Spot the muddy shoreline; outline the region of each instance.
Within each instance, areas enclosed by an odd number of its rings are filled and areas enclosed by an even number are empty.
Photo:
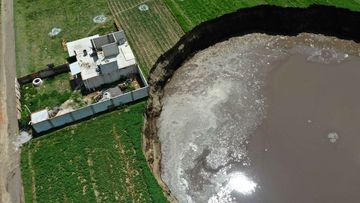
[[[160,57],[152,68],[149,79],[150,89],[150,94],[146,109],[145,118],[143,146],[145,155],[149,165],[168,198],[172,202],[176,202],[176,199],[161,178],[161,146],[157,133],[157,119],[159,118],[162,108],[162,98],[165,85],[175,72],[184,62],[198,51],[235,36],[239,36],[251,33],[263,33],[273,35],[288,35],[293,36],[305,32],[337,37],[341,39],[352,40],[356,42],[360,42],[360,30],[356,28],[360,23],[360,13],[350,11],[346,9],[339,9],[334,7],[322,6],[312,6],[306,9],[292,8],[283,8],[272,6],[259,6],[254,8],[244,9],[238,11],[201,24],[185,35],[180,40],[175,46]],[[358,51],[354,49],[354,54]]]

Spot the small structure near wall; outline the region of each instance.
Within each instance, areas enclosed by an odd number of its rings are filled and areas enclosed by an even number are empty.
[[[48,119],[49,119],[49,114],[47,109],[43,109],[43,110],[36,112],[32,113],[31,116],[31,123],[37,123],[42,122]]]
[[[71,74],[77,78],[81,78],[84,85],[87,90],[92,90],[106,84],[112,83],[119,80],[123,76],[128,75],[137,70],[137,64],[134,55],[130,46],[129,46],[123,31],[119,31],[102,36],[96,35],[82,39],[67,43],[68,52],[70,57],[76,56],[77,61],[71,64],[70,63]]]

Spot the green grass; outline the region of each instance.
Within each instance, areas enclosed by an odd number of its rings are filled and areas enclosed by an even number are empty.
[[[21,163],[26,202],[106,202],[154,202],[159,203],[167,201],[160,188],[147,165],[141,146],[141,129],[143,125],[144,101],[131,106],[84,122],[80,124],[68,127],[33,140],[22,148]]]
[[[101,34],[115,30],[111,20],[103,25],[96,24],[91,20],[98,15],[103,14],[111,18],[106,1],[90,0],[14,0],[15,9],[14,11],[15,19],[17,66],[17,75],[22,76],[39,70],[45,67],[48,63],[62,64],[66,61],[67,53],[63,48],[61,43],[63,38],[70,41],[85,37],[98,32]],[[48,34],[54,26],[63,29],[59,35],[53,38],[49,37]]]
[[[250,0],[246,1],[232,0],[193,0],[189,1],[187,0],[183,1],[175,0],[164,0],[178,21],[181,26],[186,32],[191,30],[194,27],[202,22],[212,19],[227,13],[233,12],[241,8],[245,8],[254,6],[267,4],[271,5],[275,5],[287,7],[306,7],[312,4],[332,5],[343,8],[348,8],[356,11],[360,11],[360,1],[354,0]]]
[[[39,87],[33,87],[32,83],[26,84],[21,86],[21,96],[22,114],[22,118],[20,121],[20,126],[25,126],[30,120],[30,114],[28,109],[32,112],[38,111],[43,109],[47,107],[50,109],[54,107],[59,106],[63,103],[70,98],[80,94],[79,92],[72,92],[70,85],[69,78],[69,74],[64,72],[63,74],[50,78],[43,80],[43,84]]]

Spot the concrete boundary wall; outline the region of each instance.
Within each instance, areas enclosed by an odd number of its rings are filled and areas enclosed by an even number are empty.
[[[114,106],[120,106],[120,105],[132,102],[133,101],[132,97],[133,98],[131,93],[128,93],[124,94],[120,96],[112,98],[112,103],[113,101]]]
[[[62,115],[59,115],[54,117],[38,123],[32,124],[32,126],[36,133],[40,133],[48,131],[52,129],[57,128],[88,118],[107,111],[110,111],[117,107],[146,98],[148,97],[149,93],[149,87],[139,67],[137,67],[137,70],[140,75],[141,79],[145,86],[136,90],[120,95],[104,101],[92,104],[86,107],[80,108]]]
[[[38,123],[32,124],[33,129],[38,133],[45,132],[54,128],[58,128],[81,120],[98,114],[104,112],[109,111],[115,108],[126,104],[132,102],[140,100],[146,98],[148,95],[149,87],[147,86],[125,94],[115,97],[111,98],[111,99],[93,104],[86,107],[75,110],[62,115],[57,116],[44,121]]]
[[[35,78],[39,78],[43,79],[56,76],[57,75],[68,72],[70,72],[69,64],[67,63],[66,63],[52,68],[48,67],[44,69],[34,73],[18,78],[18,82],[22,85],[32,82]]]

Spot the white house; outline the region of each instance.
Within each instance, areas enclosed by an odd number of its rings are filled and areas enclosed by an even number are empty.
[[[102,36],[96,35],[67,43],[67,45],[69,56],[76,56],[77,61],[71,64],[70,63],[71,75],[81,78],[86,88],[90,90],[99,87],[104,84],[112,83],[118,80],[123,76],[127,76],[131,73],[136,73],[138,68],[135,58],[130,46],[129,46],[123,31],[119,31]]]

